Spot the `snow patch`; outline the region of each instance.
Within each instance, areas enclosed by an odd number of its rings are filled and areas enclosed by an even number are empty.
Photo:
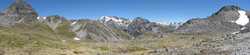
[[[239,10],[238,13],[240,14],[239,17],[235,22],[236,24],[244,26],[249,23],[249,19],[248,16],[247,16],[245,11]]]
[[[247,29],[247,27],[243,27],[243,28],[240,29],[243,30]]]
[[[46,17],[37,17],[38,20],[42,19],[45,20],[48,18]]]
[[[248,16],[247,16],[245,11],[239,10],[238,13],[240,14],[238,19],[235,21],[231,21],[234,22],[239,25],[243,26],[240,30],[240,31],[233,32],[232,34],[235,34],[233,35],[238,34],[243,30],[247,29],[248,28],[244,26],[247,25],[249,23],[249,19]]]
[[[73,25],[77,23],[77,21],[74,21],[74,22],[70,24]]]
[[[109,21],[117,23],[119,25],[126,25],[130,22],[128,21],[126,21],[118,17],[112,16],[102,16],[101,19],[102,21],[100,22],[104,23],[111,22]]]
[[[41,17],[37,17],[38,21],[40,18]]]
[[[44,20],[48,18],[47,17],[43,17]]]
[[[74,40],[82,40],[80,38],[76,37],[75,36]]]
[[[117,22],[122,22],[123,20],[117,18],[112,16],[105,16],[101,18],[105,20],[104,22],[112,21]]]

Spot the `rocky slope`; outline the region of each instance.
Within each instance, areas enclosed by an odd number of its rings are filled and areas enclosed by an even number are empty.
[[[96,21],[90,20],[76,20],[72,22],[70,26],[71,27],[70,30],[73,31],[76,35],[77,36],[73,39],[77,40],[81,40],[83,39],[88,40],[103,41],[119,41],[126,40],[130,39],[131,36],[127,33],[123,31],[118,29],[114,29],[110,28],[102,23]]]
[[[238,24],[237,21],[238,20],[240,20],[240,17],[243,15],[243,16],[247,14],[241,14],[238,12],[242,11],[245,12],[245,10],[239,8],[239,7],[233,5],[229,5],[227,6],[222,7],[219,11],[215,13],[211,16],[207,18],[202,18],[194,19],[190,20],[185,23],[179,28],[178,28],[177,32],[183,32],[200,33],[214,32],[221,33],[231,33],[236,32],[242,29],[243,27],[244,26],[246,27],[250,25],[248,23],[249,18],[247,18],[247,24],[245,25],[241,25],[239,22],[245,22],[246,21],[238,21]]]

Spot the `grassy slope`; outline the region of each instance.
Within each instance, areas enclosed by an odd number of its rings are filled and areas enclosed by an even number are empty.
[[[197,44],[205,40],[209,40],[208,35],[200,36],[199,35],[193,36],[195,35],[187,35],[171,34],[165,35],[164,34],[165,38],[157,39],[148,39],[132,40],[117,42],[101,42],[81,41],[73,41],[74,33],[70,32],[66,26],[69,24],[65,23],[59,27],[57,31],[53,31],[45,25],[44,24],[40,24],[26,25],[20,24],[10,28],[8,27],[0,27],[0,55],[4,53],[7,55],[95,55],[99,54],[104,55],[117,55],[124,54],[135,55],[139,55],[144,54],[150,51],[155,49],[166,48],[189,48],[196,44]],[[199,38],[194,38],[194,37],[198,37]]]
[[[1,27],[0,30],[0,50],[5,50],[6,52],[7,53],[12,51],[13,50],[21,50],[19,51],[25,50],[38,50],[44,48],[53,48],[57,49],[70,47],[66,44],[68,44],[68,42],[72,42],[72,40],[69,40],[73,38],[73,33],[66,31],[62,30],[59,32],[55,32],[53,31],[49,28],[46,25],[37,23],[37,24],[28,25],[20,24],[17,25],[12,27]],[[63,28],[58,28],[61,29],[65,29]],[[71,45],[74,46],[74,45],[75,44]],[[60,25],[63,26],[65,25]],[[30,51],[32,52],[34,51]],[[19,55],[18,53],[17,55]]]

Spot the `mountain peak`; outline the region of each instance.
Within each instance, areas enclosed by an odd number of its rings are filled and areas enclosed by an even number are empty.
[[[223,6],[220,10],[211,16],[208,17],[203,19],[194,19],[190,20],[183,25],[181,26],[183,27],[177,28],[181,31],[180,32],[184,31],[182,32],[194,32],[199,33],[206,32],[204,33],[208,32],[212,32],[227,33],[231,33],[237,31],[239,31],[242,27],[243,26],[247,25],[249,22],[249,18],[247,16],[247,12],[243,9],[240,8],[240,7],[233,5],[226,5],[228,6]]]
[[[223,6],[220,10],[221,11],[235,11],[242,10],[239,6],[233,5],[225,5],[227,6]]]
[[[211,20],[218,21],[226,21],[226,22],[238,19],[240,14],[239,13],[238,11],[242,11],[240,10],[245,11],[238,6],[234,5],[227,5],[225,6],[224,6],[218,11],[208,18]]]
[[[37,18],[35,17],[38,17],[38,13],[34,10],[30,4],[29,4],[24,0],[15,0],[15,2],[14,2],[4,11],[4,15],[6,16],[10,16],[19,17],[14,20],[32,21]]]
[[[140,17],[136,17],[133,21],[134,22],[138,22],[149,23],[150,21],[144,18]]]
[[[100,20],[102,23],[113,22],[121,23],[126,22],[129,20],[121,17],[113,16],[102,16],[100,19]]]
[[[239,10],[244,10],[242,9],[238,6],[234,5],[225,5],[227,6],[223,6],[222,8],[219,8],[221,9],[214,14],[215,15],[219,15],[220,14],[225,15],[222,13],[226,12],[231,11],[237,12]]]
[[[15,0],[15,3],[22,3],[26,1],[23,0]]]
[[[9,16],[17,16],[28,15],[26,16],[30,15],[39,16],[37,14],[33,9],[30,4],[26,3],[26,1],[24,0],[17,0],[9,6],[5,11],[5,14]]]

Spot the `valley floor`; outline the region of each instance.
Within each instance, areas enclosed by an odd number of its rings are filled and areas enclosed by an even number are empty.
[[[233,45],[229,43],[233,43],[235,42],[225,41],[224,35],[218,34],[186,34],[168,33],[164,34],[162,38],[156,37],[158,38],[152,38],[145,36],[143,37],[145,38],[138,38],[131,40],[116,41],[104,42],[97,42],[88,40],[84,40],[80,41],[73,40],[74,36],[74,33],[70,32],[67,28],[61,28],[65,26],[63,25],[62,24],[59,28],[58,26],[58,31],[53,31],[45,25],[42,25],[38,23],[37,24],[29,25],[21,25],[23,24],[12,26],[14,27],[0,27],[0,55],[205,55],[229,55],[235,50],[228,49],[224,49],[224,45],[228,43],[229,45],[227,46]]]
[[[46,39],[32,40],[27,40],[21,39],[24,37],[15,37],[16,39],[20,38],[21,40],[13,41],[11,42],[12,39],[7,40],[6,38],[4,41],[11,41],[7,43],[4,43],[2,39],[1,42],[0,55],[49,55],[191,55],[210,54],[206,52],[214,49],[211,47],[206,48],[201,46],[206,44],[209,45],[211,40],[210,36],[208,35],[191,35],[171,34],[165,34],[163,38],[159,38],[151,39],[152,38],[146,39],[126,40],[122,41],[112,42],[101,42],[87,41],[83,41],[63,40],[56,40],[50,39],[44,38]],[[219,54],[227,54],[227,51],[224,51],[220,52],[214,52],[212,53]],[[22,41],[32,41],[30,42],[24,42]],[[43,41],[38,41],[40,40],[45,40]],[[51,42],[46,42],[46,41],[50,41]]]

